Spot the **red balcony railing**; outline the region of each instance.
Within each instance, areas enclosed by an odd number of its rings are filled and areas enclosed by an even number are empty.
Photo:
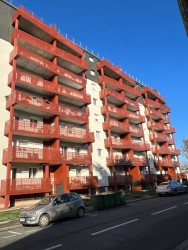
[[[95,141],[94,137],[94,133],[92,132],[88,133],[84,130],[69,128],[59,127],[59,134],[60,138],[71,140],[72,139],[81,140],[89,142],[93,142]]]
[[[146,107],[147,103],[148,103],[151,109],[152,108],[156,109],[161,109],[163,113],[170,113],[171,111],[169,107],[167,105],[159,103],[160,102],[154,101],[153,100],[146,98],[148,99],[145,99],[144,98],[143,103]]]
[[[170,122],[168,117],[153,109],[150,109],[150,111],[148,110],[146,110],[145,115],[148,116],[149,116],[149,113],[151,115],[152,119],[161,119],[166,122],[169,123],[170,123]]]
[[[168,180],[171,181],[172,180],[172,176],[168,174],[164,174],[162,175],[158,174],[157,176],[156,174],[157,181],[158,183],[168,181]]]
[[[97,176],[70,176],[72,177],[68,177],[68,189],[71,190],[82,189],[95,188],[99,187],[98,178]]]
[[[176,155],[176,150],[174,149],[162,146],[160,147],[161,146],[157,147],[157,151],[155,147],[152,148],[152,153],[155,154],[158,152],[159,154],[163,154],[166,155],[164,154],[168,155],[168,154],[172,155]]]
[[[87,94],[77,90],[58,84],[59,85],[54,85],[53,82],[48,81],[43,79],[23,72],[17,71],[13,72],[15,73],[11,72],[10,73],[8,77],[8,84],[10,85],[12,81],[15,81],[20,83],[24,85],[27,85],[32,87],[41,89],[53,93],[57,93],[58,95],[65,96],[68,98],[77,100],[84,103],[91,103],[91,99],[90,95]]]
[[[61,116],[66,117],[69,119],[77,120],[82,123],[87,123],[88,121],[88,115],[85,114],[76,110],[69,108],[65,106],[53,104],[54,103],[50,102],[47,103],[41,98],[34,97],[26,93],[18,91],[14,91],[8,98],[6,103],[6,107],[7,109],[10,108],[11,105],[16,104],[20,104],[24,106],[28,106],[28,107],[41,110],[48,113],[56,114]]]
[[[151,93],[154,97],[154,99],[158,98],[161,102],[165,104],[167,102],[165,100],[158,92],[151,88],[147,86],[148,87],[143,87],[141,90],[142,95],[144,93],[150,92],[148,93]]]
[[[135,136],[139,137],[143,137],[143,133],[142,129],[134,127],[135,126],[129,126],[130,133]]]
[[[157,162],[157,166],[158,165],[162,167],[174,167],[174,165],[172,161],[170,160],[163,159],[165,160],[160,160]]]
[[[174,139],[166,135],[165,135],[158,133],[155,132],[153,136],[153,134],[150,134],[150,140],[152,141],[153,140],[157,140],[161,141],[168,142],[168,144],[174,144]]]
[[[117,185],[132,185],[133,183],[133,176],[131,175],[116,175],[116,181]],[[114,184],[114,177],[112,176],[108,176],[109,184],[109,186],[113,186]]]
[[[136,111],[137,110],[139,110],[139,107],[137,103],[130,99],[113,90],[109,88],[108,88],[101,90],[100,95],[100,97],[101,99],[105,97],[105,96],[109,96],[117,100],[116,102],[118,105],[121,104],[126,104],[132,109]]]
[[[127,132],[128,134],[129,130],[129,125],[123,123],[116,120],[112,120],[112,119],[108,121],[105,121],[103,124],[103,130],[107,130],[109,128],[114,129],[112,128],[125,132],[125,133]]]
[[[110,85],[110,88],[115,89],[117,91],[123,90],[130,93],[136,97],[139,97],[141,95],[140,91],[135,88],[129,86],[125,84],[120,82],[120,81],[115,80],[107,76],[103,75],[102,75],[98,77],[98,83],[101,84],[104,82],[108,85],[106,86]]]
[[[142,151],[146,151],[150,150],[150,146],[149,143],[144,144],[143,142],[135,142],[127,140],[122,139],[118,139],[112,138],[111,141],[108,137],[106,140],[105,138],[105,147],[110,147],[110,145],[113,145],[111,146],[115,148],[132,149]]]
[[[62,163],[73,164],[90,164],[91,162],[91,155],[90,155],[86,153],[64,152],[64,151],[60,152],[54,149],[40,149],[36,148],[22,147],[13,146],[3,150],[3,164],[5,164],[9,162],[24,162],[41,163],[62,164]]]
[[[155,122],[151,121],[153,122],[148,122],[147,125],[148,128],[151,128],[153,126],[154,129],[159,130],[165,130],[166,134],[167,132],[170,133],[175,133],[175,128],[162,124],[158,123],[159,122]]]
[[[142,174],[141,177],[141,183],[147,183],[156,182],[156,176],[153,174]]]
[[[107,157],[107,166],[117,165],[132,166],[147,166],[148,164],[146,159],[144,158],[129,158],[119,155],[115,155],[117,156],[113,156],[113,158],[109,157]]]
[[[19,179],[2,180],[1,183],[1,189],[0,194],[1,196],[10,195],[18,195],[25,194],[40,193],[51,192],[51,185],[50,178],[17,178]]]

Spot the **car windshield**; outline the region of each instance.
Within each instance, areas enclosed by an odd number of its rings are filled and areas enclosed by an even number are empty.
[[[46,197],[39,201],[36,205],[47,205],[57,196],[50,196]]]
[[[169,182],[161,182],[163,183],[159,184],[159,186],[168,185],[171,183]]]

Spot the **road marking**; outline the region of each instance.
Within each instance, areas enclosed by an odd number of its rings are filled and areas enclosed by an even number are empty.
[[[35,232],[40,230],[31,230],[26,232],[25,233]]]
[[[49,248],[43,249],[45,250],[49,250],[57,248],[63,246],[62,244],[58,244],[58,245],[53,246]]]
[[[186,205],[187,203],[188,205],[188,202],[184,202],[186,203],[182,203]]]
[[[91,216],[98,216],[98,214],[86,214],[84,215]]]
[[[96,232],[91,234],[92,236],[105,232],[113,229],[119,227],[124,226],[124,225],[132,223],[139,220],[140,219],[135,219],[121,224],[115,225],[117,226],[110,227],[106,229]]]
[[[173,206],[175,207],[172,207],[159,211],[152,214],[150,215],[155,215],[169,210],[176,208],[178,206]]]
[[[8,231],[9,233],[18,234],[23,234],[21,233],[12,231]]]
[[[8,236],[4,237],[4,239],[17,236],[18,235],[10,235],[12,236]]]

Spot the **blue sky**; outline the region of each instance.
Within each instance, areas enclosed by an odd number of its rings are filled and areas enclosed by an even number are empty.
[[[76,41],[88,46],[89,51],[93,50],[95,54],[99,53],[100,57],[104,57],[116,65],[121,65],[122,69],[124,70],[151,87],[156,89],[166,100],[167,104],[171,109],[170,119],[172,126],[176,128],[175,139],[176,143],[176,147],[180,149],[183,137],[188,138],[188,112],[187,108],[188,98],[188,55],[188,39],[186,35],[183,23],[176,0],[137,0],[133,1],[127,0],[119,0],[115,1],[109,0],[97,0],[93,1],[83,0],[62,1],[36,0],[29,1],[25,0],[19,0],[19,3],[35,14],[43,18],[47,22],[52,24],[56,23],[58,28],[63,32],[68,34],[68,39],[74,37]]]

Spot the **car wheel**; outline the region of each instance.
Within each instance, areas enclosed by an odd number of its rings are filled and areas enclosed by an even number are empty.
[[[49,225],[50,221],[48,214],[44,214],[40,216],[38,224],[40,227],[45,227]]]
[[[77,212],[77,217],[80,218],[84,217],[85,213],[85,211],[83,207],[80,207]]]
[[[177,190],[175,188],[174,193],[174,195],[177,196],[178,194]]]
[[[158,196],[161,197],[163,195],[160,193],[158,193]]]

